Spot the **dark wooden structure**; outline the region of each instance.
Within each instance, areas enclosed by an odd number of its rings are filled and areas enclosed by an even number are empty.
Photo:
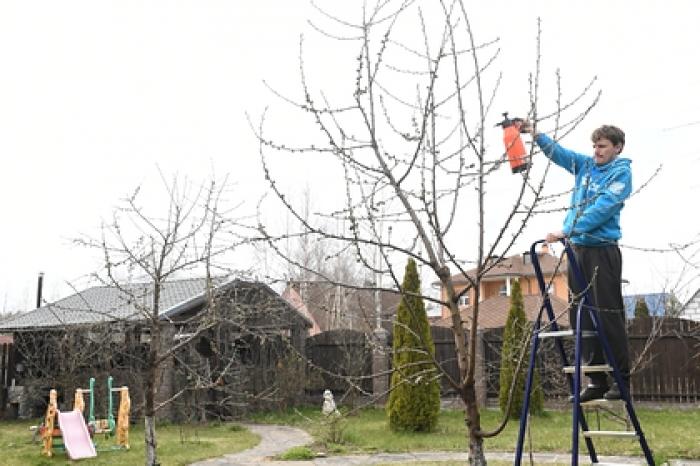
[[[161,289],[161,310],[156,328],[153,321],[146,321],[134,304],[149,301],[123,294],[123,290],[98,286],[0,324],[0,331],[11,331],[14,339],[12,358],[24,368],[22,374],[16,374],[17,384],[22,387],[23,407],[19,416],[35,416],[43,413],[50,388],[59,391],[59,406],[70,406],[75,388],[85,388],[91,376],[97,380],[99,394],[108,376],[113,376],[115,386],[129,385],[133,414],[138,417],[143,407],[143,382],[152,343],[158,340],[160,356],[156,403],[165,403],[159,415],[173,420],[186,419],[230,418],[242,414],[250,406],[279,406],[293,402],[303,396],[304,367],[301,363],[305,339],[310,323],[268,286],[262,283],[237,280],[220,283],[214,288],[204,286],[201,279],[171,281]],[[106,412],[105,393],[97,397],[97,412]],[[158,328],[159,339],[155,341],[151,332]],[[150,290],[140,285],[139,290]]]
[[[13,338],[9,335],[0,334],[0,419],[13,414],[8,412],[13,410],[9,403],[10,390],[15,378],[15,366],[13,344]]]
[[[332,330],[323,332],[308,338],[305,346],[308,363],[307,374],[308,379],[307,394],[313,399],[321,400],[321,394],[326,389],[343,394],[351,392],[358,394],[372,392],[371,374],[372,370],[372,348],[371,343],[364,332],[355,330]]]

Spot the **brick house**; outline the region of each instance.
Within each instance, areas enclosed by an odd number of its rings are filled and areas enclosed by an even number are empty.
[[[689,320],[700,321],[700,289],[698,289],[687,301],[680,309],[680,317]]]
[[[541,306],[540,292],[529,252],[496,260],[495,258],[488,264],[492,267],[487,271],[480,283],[480,305],[479,328],[496,328],[504,326],[508,315],[512,285],[515,281],[519,282],[523,294],[525,311],[529,320],[534,321]],[[549,248],[545,245],[537,254],[545,280],[550,286],[550,299],[554,310],[557,315],[566,311],[568,299],[567,272],[567,262],[549,253]],[[459,303],[463,322],[468,323],[471,315],[471,304],[475,301],[475,289],[471,289],[461,298]],[[457,294],[468,287],[470,283],[462,273],[452,276]],[[451,326],[449,308],[442,306],[441,318],[432,324],[447,327]],[[569,326],[568,315],[563,315],[560,324]],[[446,300],[446,290],[441,288],[441,299]],[[476,275],[476,268],[466,272],[470,276]]]

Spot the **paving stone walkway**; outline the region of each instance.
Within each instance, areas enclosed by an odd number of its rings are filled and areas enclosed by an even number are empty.
[[[312,444],[312,437],[303,430],[286,426],[249,424],[244,426],[261,437],[261,442],[255,447],[245,451],[195,463],[190,466],[246,466],[262,464],[272,466],[368,465],[397,462],[428,461],[461,461],[467,463],[468,457],[466,453],[450,452],[383,453],[325,457],[307,461],[275,461],[274,457],[296,446]],[[571,456],[561,453],[535,453],[534,464],[567,464]],[[599,456],[600,464],[633,465],[646,464],[642,458]],[[487,460],[513,461],[513,452],[487,452]],[[672,460],[669,466],[700,466],[700,461]],[[581,456],[579,464],[588,464],[589,458]],[[523,459],[523,464],[529,464],[529,460]]]

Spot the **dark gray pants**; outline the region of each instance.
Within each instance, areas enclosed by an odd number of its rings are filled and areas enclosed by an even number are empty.
[[[622,258],[618,245],[611,245],[600,247],[572,246],[578,265],[582,272],[586,285],[590,285],[589,295],[593,301],[592,305],[599,310],[598,314],[614,358],[625,382],[629,381],[629,354],[626,330],[626,320],[621,289]],[[592,365],[605,364],[603,347],[598,338],[582,338],[582,365]],[[579,296],[585,289],[574,276],[573,269],[568,267],[568,283],[574,299],[569,315],[572,328],[576,326],[576,312],[581,296]],[[593,323],[588,312],[582,310],[581,330],[594,330]],[[589,373],[592,384],[607,386],[606,373]]]

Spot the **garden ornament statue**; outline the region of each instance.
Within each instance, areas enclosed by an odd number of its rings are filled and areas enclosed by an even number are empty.
[[[335,415],[339,414],[338,410],[337,410],[333,395],[330,389],[326,389],[323,394],[323,398],[322,413],[327,416],[329,416],[334,413]]]

